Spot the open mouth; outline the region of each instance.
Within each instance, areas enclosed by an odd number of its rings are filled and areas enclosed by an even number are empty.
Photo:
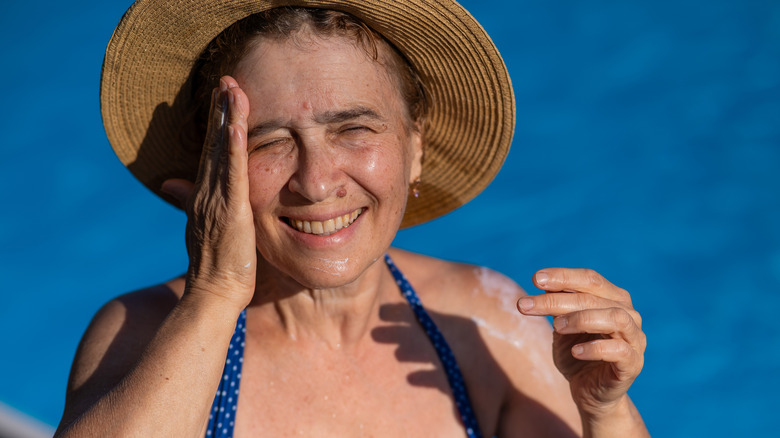
[[[317,235],[324,236],[334,233],[352,224],[362,212],[364,208],[359,208],[350,213],[339,216],[323,221],[312,221],[295,219],[287,217],[283,218],[290,226],[301,232]]]

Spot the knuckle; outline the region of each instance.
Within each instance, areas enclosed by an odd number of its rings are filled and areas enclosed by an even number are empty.
[[[614,352],[615,348],[607,342],[603,341],[593,342],[594,351],[600,356],[603,356]]]
[[[628,343],[624,342],[617,342],[614,347],[615,352],[620,356],[624,358],[630,358],[633,352],[633,350]]]
[[[596,308],[598,303],[597,304],[597,299],[592,295],[579,293],[581,294],[576,294],[577,305],[578,305],[580,309],[587,309]]]
[[[633,321],[630,315],[623,308],[614,307],[609,309],[610,316],[612,320],[616,323],[619,328],[625,331],[631,328]]]
[[[644,364],[644,355],[635,351],[632,351],[633,358],[630,376],[634,378],[640,374],[643,368]]]
[[[560,298],[555,294],[546,294],[538,296],[535,300],[535,304],[541,309],[545,309],[545,310],[549,309],[554,308],[560,305]]]
[[[640,352],[643,354],[647,347],[647,337],[645,333],[644,332],[640,332],[640,337],[639,342]]]
[[[642,357],[636,365],[634,373],[634,376],[638,376],[641,372],[643,368],[644,363],[644,359]]]
[[[604,285],[605,279],[599,273],[592,269],[584,269],[584,275],[586,282],[587,280],[588,285],[594,288],[599,288]]]
[[[565,269],[557,269],[552,272],[552,279],[556,280],[560,287],[563,288],[570,283],[571,279],[570,280],[571,275],[570,274],[569,269]]]
[[[628,311],[635,324],[641,329],[642,325],[642,319],[641,314],[637,311],[632,309],[632,310]]]
[[[618,287],[616,287],[617,293],[619,297],[622,301],[626,302],[629,304],[633,303],[632,302],[630,293],[626,290],[622,288]]]
[[[590,327],[598,318],[590,312],[579,311],[573,312],[567,316],[570,326],[583,327]]]

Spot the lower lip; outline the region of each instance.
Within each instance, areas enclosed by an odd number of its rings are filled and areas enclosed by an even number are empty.
[[[344,244],[356,231],[357,227],[361,221],[361,219],[366,212],[365,210],[357,217],[355,221],[348,226],[328,235],[321,235],[306,233],[298,230],[290,225],[286,222],[282,221],[290,234],[294,239],[309,247],[316,248],[327,248]]]

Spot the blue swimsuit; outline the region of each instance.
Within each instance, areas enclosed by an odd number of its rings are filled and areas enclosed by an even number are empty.
[[[384,258],[402,293],[409,303],[417,318],[433,345],[443,366],[453,393],[456,404],[468,438],[480,438],[481,434],[465,385],[464,380],[450,348],[440,331],[423,307],[416,293],[408,281],[395,265],[387,253]],[[236,411],[243,358],[246,315],[245,311],[240,314],[235,331],[230,343],[222,378],[213,403],[206,433],[206,437],[232,438]]]

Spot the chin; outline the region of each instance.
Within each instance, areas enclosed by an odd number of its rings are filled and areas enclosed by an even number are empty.
[[[334,261],[330,263],[325,263],[325,266],[311,266],[301,271],[297,277],[296,281],[307,288],[316,289],[324,289],[337,288],[354,282],[360,275],[346,268],[348,262],[343,261]]]
[[[309,289],[330,289],[342,287],[351,284],[360,278],[362,274],[375,264],[381,256],[376,258],[364,259],[360,257],[303,257],[292,259],[280,260],[276,262],[267,260],[268,265],[272,265],[275,270],[302,287]],[[304,259],[308,259],[307,263],[301,263]]]

